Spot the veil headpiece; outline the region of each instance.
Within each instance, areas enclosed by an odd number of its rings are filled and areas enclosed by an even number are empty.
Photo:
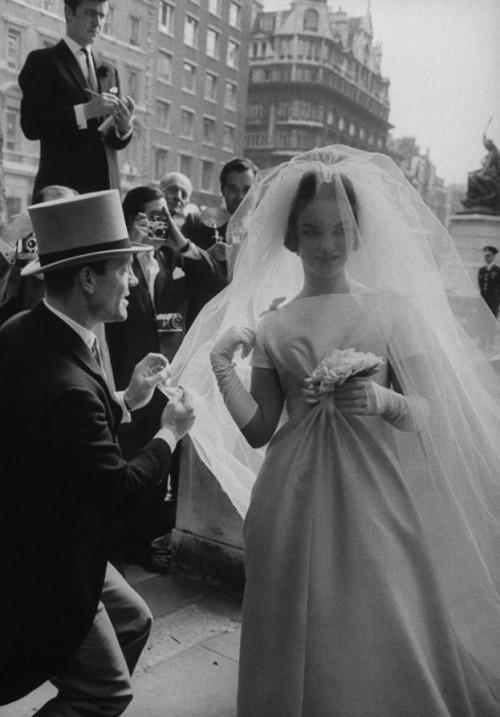
[[[248,506],[252,487],[264,454],[249,447],[228,414],[210,370],[209,353],[214,341],[231,325],[257,326],[261,315],[283,298],[286,303],[299,293],[303,280],[301,261],[283,246],[289,213],[300,180],[306,172],[315,172],[322,182],[336,182],[336,194],[343,220],[356,228],[356,250],[351,253],[348,265],[354,297],[371,296],[364,309],[390,345],[390,361],[405,394],[423,397],[429,405],[428,419],[420,432],[411,435],[393,430],[403,472],[420,512],[444,593],[459,624],[468,624],[469,635],[462,636],[477,659],[497,671],[500,648],[500,381],[488,356],[478,348],[479,339],[486,330],[500,346],[499,324],[479,295],[475,279],[463,265],[452,238],[389,157],[340,146],[332,146],[306,152],[281,165],[261,173],[230,222],[227,235],[233,242],[230,285],[204,308],[185,339],[173,363],[174,381],[195,389],[200,397],[197,420],[190,434],[195,448],[243,517]],[[357,200],[357,222],[338,177],[346,176],[353,185]],[[239,360],[236,367],[246,382],[250,370],[247,362]]]

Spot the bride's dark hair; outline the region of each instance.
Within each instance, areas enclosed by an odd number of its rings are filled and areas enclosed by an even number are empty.
[[[284,244],[286,248],[292,252],[297,253],[298,249],[298,240],[296,231],[296,227],[298,216],[303,207],[315,198],[323,182],[317,172],[310,171],[304,174],[300,180],[295,197],[292,202],[287,225],[287,230],[284,239]],[[358,211],[357,198],[352,183],[348,177],[341,173],[338,176],[342,184],[354,216],[356,223],[358,222]],[[332,183],[333,192],[335,193],[335,184]]]

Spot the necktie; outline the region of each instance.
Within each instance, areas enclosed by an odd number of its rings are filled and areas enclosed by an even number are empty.
[[[91,352],[102,373],[104,374],[104,372],[101,355],[100,354],[98,339],[96,338],[91,348]]]
[[[82,53],[85,61],[86,76],[90,89],[94,92],[98,93],[99,89],[92,59],[90,51],[86,48],[81,48],[80,52]]]

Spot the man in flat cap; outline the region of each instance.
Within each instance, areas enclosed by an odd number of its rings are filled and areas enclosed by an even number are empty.
[[[130,676],[146,642],[151,627],[151,613],[144,602],[107,561],[110,520],[131,510],[162,479],[177,441],[191,428],[194,418],[189,391],[180,389],[165,408],[158,433],[133,460],[125,462],[116,439],[117,428],[128,412],[147,404],[157,385],[168,375],[168,364],[162,355],[150,354],[138,364],[129,385],[117,402],[102,372],[94,329],[101,322],[126,320],[128,287],[136,281],[131,270],[132,255],[148,248],[130,244],[117,190],[109,190],[33,206],[28,209],[38,244],[38,259],[23,269],[26,276],[44,272],[46,298],[32,310],[14,316],[0,330],[0,572],[4,580],[0,596],[1,631],[0,662],[0,704],[12,703],[49,679],[59,691],[37,714],[45,716],[121,715],[132,698]]]

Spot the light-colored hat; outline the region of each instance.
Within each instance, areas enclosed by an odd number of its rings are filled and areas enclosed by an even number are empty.
[[[59,199],[30,206],[28,210],[38,247],[38,260],[30,263],[20,273],[25,276],[57,270],[97,260],[102,260],[128,254],[153,250],[150,246],[131,243],[128,235],[118,190],[113,189],[97,192],[83,194],[65,199]]]

